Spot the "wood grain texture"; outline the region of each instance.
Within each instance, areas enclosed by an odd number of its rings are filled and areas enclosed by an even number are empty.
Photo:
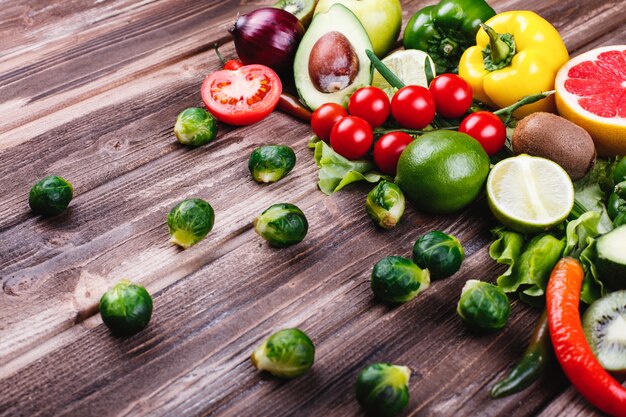
[[[489,386],[505,373],[522,351],[538,313],[515,301],[511,322],[501,334],[477,337],[466,331],[453,309],[466,279],[493,280],[501,270],[486,254],[492,220],[483,199],[456,216],[428,216],[408,208],[400,228],[387,232],[375,230],[362,208],[368,186],[359,184],[328,198],[316,189],[316,169],[306,143],[311,133],[306,125],[277,112],[257,125],[234,129],[222,125],[216,142],[195,150],[179,146],[172,134],[173,120],[182,109],[202,104],[197,90],[205,75],[221,67],[212,48],[217,42],[225,57],[236,55],[226,31],[235,16],[273,1],[120,0],[51,2],[40,0],[0,1],[0,43],[0,171],[8,180],[0,190],[0,319],[0,415],[239,415],[360,415],[351,390],[358,369],[374,361],[400,362],[412,368],[411,401],[406,415],[593,415],[593,411],[568,385],[557,369],[531,389],[497,402],[488,398]],[[461,271],[448,280],[437,282],[415,301],[394,309],[374,301],[368,286],[371,266],[384,255],[408,255],[416,237],[434,228],[458,235],[468,255]],[[570,52],[576,53],[601,45],[626,43],[626,2],[575,2],[506,0],[491,2],[496,10],[532,9],[551,21],[561,32]],[[286,383],[253,370],[248,354],[273,331],[295,325],[306,331],[317,345],[316,365],[308,376]],[[123,277],[142,284],[154,295],[155,311],[150,327],[129,339],[112,338],[96,313],[100,294]],[[312,227],[304,243],[284,250],[271,249],[253,232],[251,222],[266,206],[281,201],[296,203],[306,214]],[[189,196],[210,200],[216,212],[216,226],[204,242],[184,252],[169,245],[165,218],[172,205]],[[38,178],[53,173],[64,176],[74,184],[77,193],[67,213],[53,219],[33,218],[27,207],[27,191]],[[259,186],[251,180],[245,165],[252,148],[270,142],[288,144],[296,150],[298,162],[292,173],[278,184]],[[404,23],[414,11],[429,2],[404,0]]]

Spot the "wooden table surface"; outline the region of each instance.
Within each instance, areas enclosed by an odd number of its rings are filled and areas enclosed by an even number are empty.
[[[236,55],[227,30],[238,13],[248,12],[274,0],[0,0],[0,173],[3,180],[0,195],[0,414],[4,416],[222,415],[235,416],[360,416],[353,392],[354,379],[362,366],[383,360],[411,367],[410,400],[406,416],[566,416],[595,414],[555,368],[545,379],[519,394],[498,401],[488,398],[489,388],[522,353],[539,312],[514,300],[510,324],[500,333],[478,337],[467,330],[454,311],[462,287],[467,278],[493,281],[501,270],[486,253],[493,222],[483,198],[460,214],[433,217],[408,208],[400,226],[392,231],[377,231],[366,217],[363,198],[370,187],[357,184],[328,198],[317,189],[317,170],[306,144],[311,134],[309,126],[277,112],[258,124],[241,128],[222,126],[216,142],[194,150],[178,145],[172,133],[175,116],[186,107],[202,105],[198,89],[205,76],[221,67],[213,48],[216,41],[227,58]],[[436,228],[458,236],[468,255],[461,270],[449,279],[435,282],[427,292],[403,306],[393,308],[375,301],[368,285],[371,266],[385,255],[409,255],[415,238]],[[626,43],[626,1],[493,0],[495,10],[531,9],[551,21],[559,31],[572,55],[599,46]],[[296,326],[309,333],[316,346],[316,365],[306,376],[286,383],[254,370],[248,356],[272,331]],[[143,284],[153,296],[155,309],[149,328],[128,339],[112,337],[96,310],[101,293],[123,278]],[[252,219],[275,202],[293,202],[303,209],[311,223],[305,242],[283,250],[272,249],[253,232]],[[184,252],[168,243],[166,215],[179,200],[192,197],[206,198],[216,210],[216,226],[203,242]],[[295,148],[298,160],[295,170],[280,183],[260,187],[250,179],[246,162],[253,147],[277,141]],[[67,213],[51,219],[36,218],[27,207],[28,190],[38,180],[49,173],[64,176],[75,186],[75,196]],[[404,1],[404,23],[427,1]]]

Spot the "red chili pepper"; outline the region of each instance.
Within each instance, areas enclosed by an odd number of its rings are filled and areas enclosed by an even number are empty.
[[[581,322],[579,310],[580,294],[584,272],[579,262],[571,258],[563,258],[556,265],[552,272],[546,291],[546,297],[549,328],[555,354],[563,370],[577,390],[591,403],[602,411],[616,417],[626,417],[626,389],[613,378],[600,364],[595,357],[585,338]]]
[[[303,105],[297,98],[287,93],[283,92],[280,97],[277,107],[280,111],[299,119],[310,123],[312,114],[310,110]]]

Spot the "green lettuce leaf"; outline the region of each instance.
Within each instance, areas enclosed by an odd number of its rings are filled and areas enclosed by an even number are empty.
[[[315,149],[315,148],[317,144],[318,143],[322,141],[320,138],[315,135],[313,135],[309,140],[307,144],[307,148],[311,149]]]
[[[590,211],[585,213],[577,219],[568,223],[566,231],[566,246],[564,252],[564,256],[571,256],[579,259],[585,274],[582,285],[581,296],[582,301],[589,304],[604,295],[606,291],[603,284],[599,278],[595,265],[595,238],[601,234],[602,226],[602,215],[598,212],[594,211]]]
[[[599,229],[601,220],[601,213],[594,211],[588,211],[575,220],[568,222],[566,229],[566,246],[563,255],[578,258],[589,243],[588,238],[596,238],[600,233]]]
[[[594,238],[589,238],[589,243],[585,249],[581,253],[579,259],[585,273],[582,285],[581,294],[581,300],[589,305],[606,294],[606,290],[601,280],[600,279],[594,263],[596,254],[595,247],[596,242]]]
[[[612,230],[613,226],[606,209],[605,202],[614,186],[612,171],[616,161],[610,161],[598,159],[590,172],[584,177],[574,183],[575,195],[576,200],[584,206],[588,210],[597,212],[601,215],[599,229],[604,233]]]
[[[497,239],[490,245],[489,252],[490,257],[498,263],[510,266],[497,280],[497,284],[506,292],[511,292],[516,291],[516,278],[512,275],[521,253],[524,243],[524,237],[519,233],[508,231],[502,227],[491,230]]]
[[[566,242],[549,234],[543,234],[533,237],[524,248],[524,237],[520,234],[496,228],[498,239],[490,246],[490,256],[499,263],[509,264],[509,268],[504,274],[498,277],[497,284],[505,292],[518,292],[523,293],[525,297],[519,296],[524,300],[528,300],[533,297],[542,297],[552,269],[561,257]]]
[[[347,185],[357,181],[365,180],[371,183],[376,183],[382,179],[392,180],[391,178],[374,171],[375,167],[374,162],[366,159],[351,161],[338,154],[329,146],[324,141],[320,141],[315,144],[314,158],[317,165],[320,169],[319,174],[319,187],[321,191],[328,195],[340,190]]]
[[[553,269],[556,264],[561,258],[565,245],[564,239],[559,239],[549,234],[542,234],[534,237],[527,245],[519,259],[519,267],[516,273],[518,282],[524,284],[530,284],[530,286],[522,291],[527,295],[532,296],[543,296],[548,280]]]

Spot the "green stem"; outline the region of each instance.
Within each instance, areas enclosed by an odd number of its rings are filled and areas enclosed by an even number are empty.
[[[433,130],[415,130],[399,128],[392,128],[388,129],[382,128],[377,128],[373,130],[374,136],[380,136],[388,133],[397,132],[401,132],[416,136],[424,134],[430,132],[435,131]],[[458,130],[459,126],[450,126],[448,127],[443,127],[434,130]]]
[[[507,60],[511,54],[512,49],[507,43],[503,41],[500,35],[492,28],[482,23],[480,23],[481,28],[486,32],[489,37],[490,44],[491,48],[490,52],[491,56],[491,59],[494,64],[499,64]]]
[[[391,86],[400,89],[406,86],[383,62],[370,50],[366,50],[365,52],[375,68]]]
[[[577,219],[589,210],[581,203],[576,199],[574,201],[574,205],[568,217],[568,220],[572,221]]]
[[[221,54],[218,48],[220,48],[219,47],[218,43],[215,43],[214,46],[214,48],[219,59],[222,65],[222,67],[225,65],[226,61]]]
[[[455,57],[460,54],[459,49],[460,47],[458,42],[449,38],[444,38],[441,42],[439,49],[442,55],[448,59],[451,59]]]
[[[544,310],[535,328],[527,349],[522,357],[507,376],[496,384],[491,391],[492,398],[501,398],[517,392],[527,387],[537,380],[542,375],[551,356],[551,344],[546,311]]]
[[[531,104],[550,96],[556,92],[552,90],[550,91],[528,96],[523,97],[515,103],[509,106],[500,109],[493,112],[495,114],[502,117],[506,117],[505,124],[509,121],[512,116],[512,113],[521,107],[526,105]]]

